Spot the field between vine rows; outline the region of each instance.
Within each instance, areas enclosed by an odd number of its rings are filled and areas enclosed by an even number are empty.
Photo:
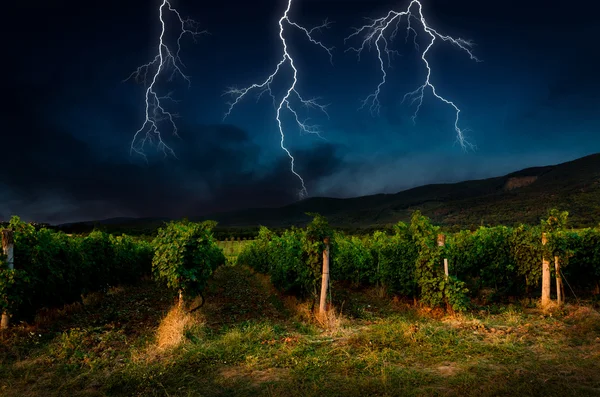
[[[107,293],[88,296],[82,305],[74,305],[40,314],[35,325],[17,326],[1,335],[0,356],[0,396],[301,396],[423,396],[438,395],[461,396],[596,396],[600,395],[600,314],[590,306],[569,304],[561,311],[546,316],[530,304],[490,307],[488,311],[457,315],[412,307],[410,303],[379,296],[376,290],[355,290],[333,285],[333,300],[341,314],[325,329],[308,316],[310,303],[282,296],[273,289],[267,278],[241,266],[223,266],[217,270],[206,291],[206,305],[192,316],[179,313],[174,309],[175,295],[149,281],[133,286],[114,288]]]
[[[218,247],[222,249],[224,255],[230,262],[234,262],[238,255],[242,252],[246,245],[250,243],[255,240],[236,240],[230,239],[232,240],[221,240],[217,242]]]

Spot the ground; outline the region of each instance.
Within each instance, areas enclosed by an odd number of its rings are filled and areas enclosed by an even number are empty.
[[[41,313],[34,325],[18,325],[1,335],[0,356],[0,395],[5,396],[326,396],[446,396],[516,395],[521,396],[600,396],[600,315],[592,307],[579,304],[545,315],[527,302],[459,315],[413,307],[412,303],[384,296],[377,289],[359,290],[333,285],[333,298],[338,314],[323,326],[310,317],[310,303],[283,296],[273,289],[267,278],[241,266],[224,266],[217,271],[206,292],[206,304],[192,315],[176,311],[176,295],[150,281],[86,297],[84,304]]]

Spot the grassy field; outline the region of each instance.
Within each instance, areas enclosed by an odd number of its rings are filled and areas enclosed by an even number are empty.
[[[222,240],[217,243],[219,247],[223,250],[224,255],[225,255],[229,262],[233,263],[241,251],[242,251],[246,244],[250,243],[253,240]]]
[[[501,306],[465,315],[452,315],[415,307],[396,299],[379,297],[376,290],[355,290],[334,286],[333,298],[340,313],[324,327],[310,317],[308,303],[279,295],[265,277],[240,266],[224,266],[217,271],[206,292],[206,305],[192,316],[174,309],[175,295],[149,281],[130,287],[112,289],[107,294],[88,296],[83,304],[39,314],[37,324],[17,326],[2,334],[0,348],[0,396],[261,396],[488,396],[600,396],[600,314],[590,306],[568,304],[562,311],[544,315],[532,305]]]

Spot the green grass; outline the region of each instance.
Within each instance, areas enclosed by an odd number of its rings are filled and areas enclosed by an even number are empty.
[[[246,245],[253,240],[224,240],[222,241],[218,241],[217,245],[221,248],[229,263],[235,263],[235,261]]]
[[[306,316],[306,304],[281,296],[269,285],[265,277],[239,266],[224,266],[217,271],[206,292],[206,305],[194,317],[179,346],[165,351],[156,350],[156,329],[176,298],[173,294],[149,282],[122,289],[33,326],[19,325],[3,335],[0,347],[0,396],[230,396],[488,396],[589,396],[600,395],[600,314],[586,306],[569,306],[549,317],[536,310],[515,305],[502,307],[493,314],[478,312],[457,316],[412,307],[403,302],[379,296],[375,290],[351,290],[334,285],[333,296],[338,309],[343,306],[341,323],[333,329],[324,330]]]

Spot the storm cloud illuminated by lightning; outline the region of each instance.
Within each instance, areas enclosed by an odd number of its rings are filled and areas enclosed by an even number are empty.
[[[276,110],[276,119],[281,138],[280,145],[290,159],[290,170],[299,180],[302,185],[298,195],[301,199],[309,196],[303,177],[296,171],[294,157],[285,145],[285,136],[282,118],[282,112],[285,108],[290,112],[301,131],[306,133],[315,134],[322,139],[320,128],[301,120],[296,109],[299,104],[308,108],[316,108],[329,117],[326,109],[327,105],[322,105],[317,102],[319,98],[305,99],[299,92],[297,88],[298,78],[298,70],[289,51],[288,44],[284,35],[286,25],[299,29],[308,39],[312,43],[320,47],[327,52],[332,63],[332,51],[334,47],[327,47],[321,41],[314,39],[313,34],[324,28],[328,28],[331,23],[326,20],[323,24],[309,30],[291,20],[289,15],[293,0],[288,0],[287,7],[283,15],[279,20],[279,37],[282,44],[282,55],[273,72],[261,83],[255,83],[244,88],[230,88],[224,93],[233,96],[233,101],[228,104],[229,108],[225,114],[224,120],[230,115],[234,107],[249,93],[256,90],[259,98],[266,92],[271,96]],[[292,69],[293,75],[285,94],[278,102],[273,92],[272,87],[273,80],[286,64]],[[298,104],[295,105],[291,102],[295,99]]]
[[[393,55],[397,55],[397,51],[390,49],[390,44],[397,36],[403,17],[406,17],[406,31],[405,42],[413,34],[413,40],[416,50],[420,51],[417,41],[417,33],[410,20],[415,20],[431,39],[421,54],[421,58],[427,70],[425,82],[413,91],[405,93],[402,102],[410,98],[411,104],[418,103],[412,118],[413,124],[422,105],[426,89],[430,89],[434,97],[452,107],[456,114],[454,128],[457,135],[457,140],[463,149],[475,147],[465,139],[465,131],[459,125],[461,110],[454,102],[439,94],[431,81],[432,69],[427,56],[437,39],[450,43],[467,53],[471,60],[480,61],[472,52],[473,43],[470,41],[441,34],[427,23],[423,14],[423,6],[419,0],[412,0],[404,12],[389,11],[386,16],[376,19],[371,19],[369,24],[354,29],[354,33],[345,38],[344,43],[357,36],[363,35],[360,47],[349,47],[346,51],[355,51],[359,58],[366,47],[371,48],[374,43],[378,59],[382,77],[374,92],[365,98],[362,102],[360,109],[368,105],[372,114],[379,114],[381,106],[379,97],[382,89],[386,82],[387,76],[385,59],[390,66]],[[415,13],[412,9],[417,8]]]

